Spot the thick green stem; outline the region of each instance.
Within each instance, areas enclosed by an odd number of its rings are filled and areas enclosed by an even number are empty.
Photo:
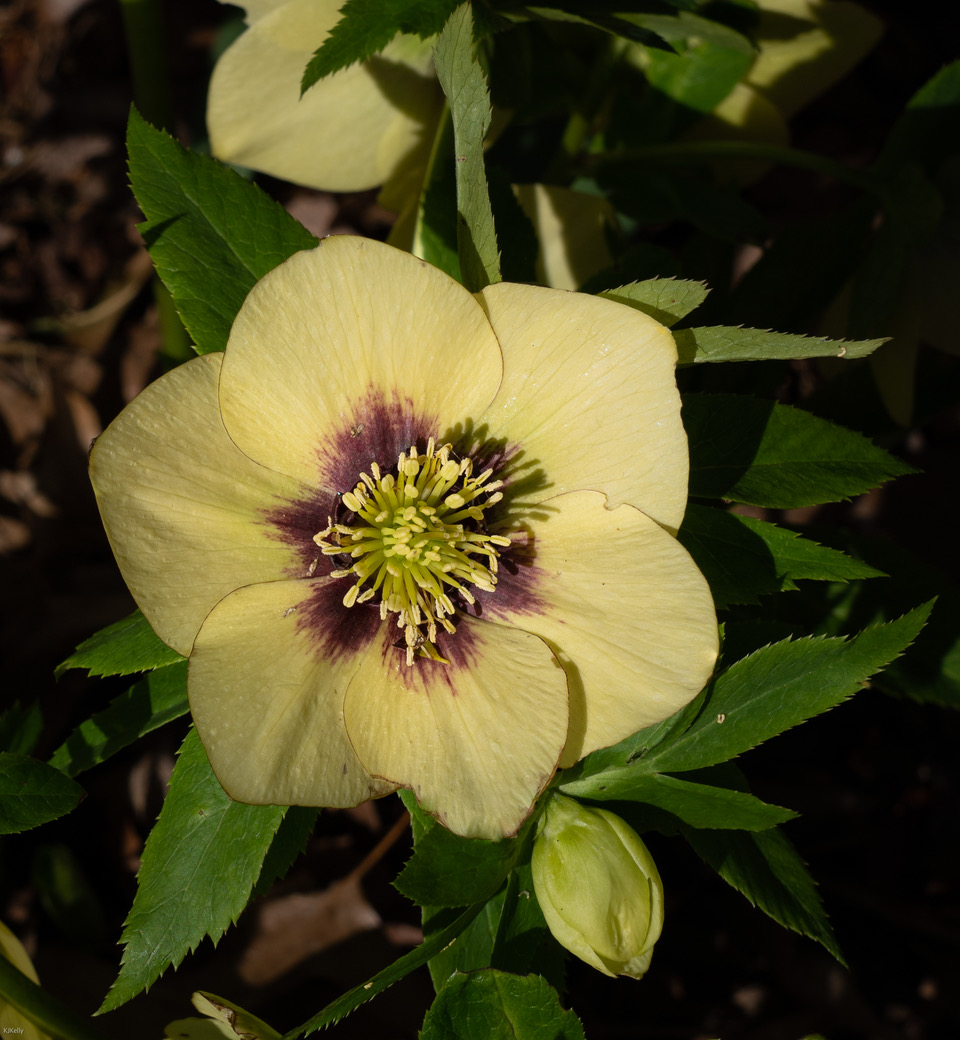
[[[88,1019],[72,1011],[51,994],[36,984],[4,957],[0,955],[0,997],[16,1008],[42,1030],[58,1040],[106,1040],[104,1034],[94,1027]]]
[[[803,169],[848,183],[885,201],[884,182],[867,172],[851,168],[831,159],[791,147],[741,141],[689,141],[621,149],[595,158],[591,157],[586,160],[589,165],[600,165],[609,163],[692,162],[729,159],[735,160],[752,159]]]

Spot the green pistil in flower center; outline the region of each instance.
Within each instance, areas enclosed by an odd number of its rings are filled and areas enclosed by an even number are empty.
[[[486,533],[484,511],[502,498],[500,481],[490,481],[491,468],[473,477],[471,460],[452,460],[450,443],[436,449],[432,437],[423,455],[414,446],[399,455],[395,473],[382,474],[375,462],[352,491],[342,495],[342,502],[353,515],[353,523],[329,523],[314,539],[326,556],[349,555],[354,561],[350,567],[330,572],[335,579],[353,575],[356,579],[343,598],[345,606],[368,602],[378,594],[381,618],[397,613],[397,626],[403,630],[407,664],[412,666],[416,653],[444,662],[435,646],[438,625],[453,634],[455,609],[451,591],[470,604],[475,602],[470,586],[493,592],[497,579],[498,549],[510,546],[510,538]]]

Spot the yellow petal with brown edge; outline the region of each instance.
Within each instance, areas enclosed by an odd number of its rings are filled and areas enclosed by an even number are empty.
[[[355,614],[342,607],[343,581],[322,579],[250,585],[229,595],[213,609],[200,630],[189,665],[188,691],[192,715],[212,768],[227,793],[236,800],[256,804],[292,804],[345,807],[394,791],[395,785],[372,778],[357,759],[343,726],[343,694],[369,643],[381,625],[376,608],[355,608]]]
[[[709,587],[687,551],[666,531],[632,506],[606,509],[602,495],[579,491],[544,501],[505,557],[515,565],[501,565],[496,591],[477,594],[483,618],[496,622],[511,624],[540,636],[553,648],[569,673],[570,729],[562,761],[566,767],[596,748],[611,745],[641,728],[666,719],[700,692],[712,672],[718,652],[718,628]]]
[[[565,675],[550,650],[540,639],[512,628],[462,618],[454,635],[441,634],[437,646],[449,663],[419,657],[407,667],[404,652],[393,645],[401,632],[392,624],[382,633],[380,645],[367,654],[348,688],[344,707],[347,730],[359,757],[370,772],[413,790],[422,807],[458,835],[495,839],[515,834],[554,772],[567,731],[567,685]]]
[[[399,452],[431,435],[440,438],[465,419],[476,417],[495,395],[502,374],[501,350],[480,306],[465,289],[442,272],[407,253],[375,241],[348,236],[332,236],[314,250],[298,253],[267,275],[252,289],[236,318],[229,337],[220,388],[221,411],[227,430],[244,453],[307,483],[322,484],[342,492],[353,488],[373,460],[387,469],[395,464]]]
[[[295,533],[270,522],[271,509],[283,513],[291,502],[311,500],[316,491],[251,461],[239,451],[223,429],[216,393],[223,354],[215,353],[194,359],[158,379],[133,400],[97,440],[90,459],[90,474],[106,532],[123,575],[139,607],[162,640],[183,655],[188,655],[200,625],[213,605],[239,585],[304,574],[308,565],[297,551]]]
[[[497,397],[485,415],[491,440],[502,437],[523,450],[508,463],[506,478],[523,481],[527,503],[572,490],[596,490],[607,495],[612,507],[628,501],[674,532],[678,529],[686,506],[689,462],[686,437],[680,418],[680,400],[675,378],[676,348],[668,329],[640,311],[609,300],[547,288],[499,283],[478,293],[501,344],[505,374]]]
[[[225,161],[245,166],[306,186],[331,191],[360,191],[380,185],[417,145],[436,115],[438,89],[432,63],[432,42],[400,35],[373,59],[349,66],[318,82],[301,97],[300,84],[304,69],[339,18],[340,0],[291,0],[262,15],[225,51],[214,68],[208,95],[207,122],[212,154]],[[380,141],[389,132],[393,146],[388,154],[381,152]]]

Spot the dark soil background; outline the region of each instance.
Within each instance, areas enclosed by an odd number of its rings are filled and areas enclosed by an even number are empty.
[[[92,439],[160,369],[150,264],[134,227],[140,215],[125,182],[123,136],[132,90],[118,5],[108,0],[12,0],[0,9],[0,586],[3,703],[40,701],[46,725],[36,754],[47,756],[80,721],[126,686],[92,681],[73,671],[55,683],[52,670],[84,638],[133,609],[106,544],[86,477],[86,456]],[[850,968],[841,967],[813,943],[780,929],[702,865],[680,839],[649,837],[667,889],[667,924],[649,975],[640,983],[607,980],[579,964],[570,965],[570,992],[590,1038],[794,1040],[816,1030],[832,1040],[952,1040],[960,1035],[960,857],[956,713],[867,690],[853,701],[752,753],[743,762],[758,795],[804,813],[788,830],[816,876]],[[419,915],[389,885],[409,851],[396,799],[346,812],[324,812],[307,852],[284,881],[255,904],[215,950],[209,942],[149,992],[98,1023],[111,1037],[159,1040],[166,1022],[191,1014],[189,993],[201,988],[235,1000],[286,1030],[417,943]],[[46,987],[80,1011],[93,1011],[117,974],[121,925],[132,900],[139,858],[185,729],[182,722],[168,727],[83,777],[88,799],[63,821],[0,842],[0,915],[25,942]],[[906,0],[869,4],[890,23],[886,38],[853,78],[803,113],[796,143],[825,142],[840,157],[869,163],[887,128],[913,92],[956,52],[957,14],[932,16]],[[960,412],[954,404],[893,439],[892,447],[925,472],[844,511],[841,522],[908,547],[927,565],[955,579],[958,567],[955,506]],[[203,97],[216,33],[230,11],[212,0],[167,0],[166,44],[181,138],[203,147]],[[383,238],[391,221],[370,195],[335,196],[264,182],[313,232],[350,231]],[[433,990],[422,972],[335,1028],[335,1037],[414,1038]],[[764,181],[756,191],[799,213],[809,204],[803,178]]]

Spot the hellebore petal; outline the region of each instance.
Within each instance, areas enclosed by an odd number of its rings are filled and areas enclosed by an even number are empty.
[[[503,372],[500,346],[479,305],[464,288],[423,261],[369,240],[332,235],[315,250],[298,253],[261,280],[249,294],[231,329],[220,389],[220,405],[227,430],[243,452],[266,465],[275,466],[303,481],[347,491],[370,461],[394,461],[398,449],[428,434],[439,436],[464,418],[478,416],[495,394]],[[383,444],[384,427],[389,425],[390,445]]]
[[[536,895],[550,931],[561,945],[598,970],[610,976],[625,975],[639,979],[649,968],[654,944],[661,934],[663,919],[663,886],[651,855],[638,835],[621,818],[606,810],[589,808],[563,795],[553,795],[543,813],[533,847],[531,866]]]
[[[337,22],[342,0],[287,0],[283,3],[258,2],[250,6],[253,17],[249,28],[224,52],[214,69],[209,88],[207,121],[212,153],[219,159],[259,170],[305,186],[334,191],[358,191],[384,184],[432,132],[442,99],[432,65],[433,42],[400,35],[377,56],[334,73],[300,96],[300,82],[307,63]]]
[[[195,722],[217,777],[233,797],[255,803],[350,805],[405,785],[425,807],[458,834],[496,838],[515,833],[558,765],[674,712],[697,693],[716,657],[716,619],[704,581],[674,537],[686,499],[687,453],[674,377],[675,345],[666,329],[631,308],[580,294],[515,285],[491,286],[476,297],[424,262],[381,243],[343,236],[291,258],[257,283],[236,317],[223,360],[210,354],[167,374],[137,398],[98,440],[90,470],[105,525],[127,583],[161,638],[189,656],[188,691]]]
[[[718,650],[718,634],[709,587],[685,549],[661,527],[631,505],[608,510],[601,494],[578,491],[547,500],[531,513],[527,530],[508,557],[513,567],[501,574],[496,594],[480,595],[482,617],[534,632],[552,646],[567,670],[570,694],[570,727],[561,764],[567,767],[595,749],[615,743],[639,729],[668,717],[695,697],[712,673]],[[524,595],[526,586],[537,591]]]
[[[409,669],[392,647],[396,627],[382,630],[380,645],[366,654],[347,691],[344,710],[347,731],[359,757],[371,773],[412,789],[424,809],[431,812],[448,828],[467,837],[498,838],[516,833],[537,797],[554,773],[567,732],[567,682],[563,671],[546,645],[534,636],[516,629],[464,619],[455,634],[437,645],[449,662],[426,660]]]
[[[217,389],[223,354],[209,354],[192,360],[146,388],[98,438],[91,454],[90,473],[108,537],[125,579],[140,608],[161,639],[183,655],[189,655],[197,630],[211,608],[226,594],[245,584],[306,573],[296,553],[267,521],[268,512],[291,501],[315,498],[315,489],[254,462],[241,453],[224,429],[217,403]]]
[[[343,726],[343,693],[362,662],[368,641],[362,633],[347,633],[342,626],[351,622],[330,579],[262,583],[237,589],[214,608],[200,630],[189,666],[188,688],[193,717],[215,774],[231,798],[249,803],[296,804],[348,807],[395,790],[397,785],[373,779],[358,760]]]
[[[544,469],[547,479],[525,496],[525,505],[570,490],[594,489],[607,495],[611,507],[628,501],[675,534],[685,513],[688,464],[687,443],[680,417],[680,401],[675,379],[676,347],[669,330],[639,311],[602,298],[531,286],[501,283],[489,286],[478,294],[504,352],[504,373],[501,388],[487,415],[489,439],[505,436],[511,443],[523,445],[524,457],[516,461],[528,470],[536,464]]]

